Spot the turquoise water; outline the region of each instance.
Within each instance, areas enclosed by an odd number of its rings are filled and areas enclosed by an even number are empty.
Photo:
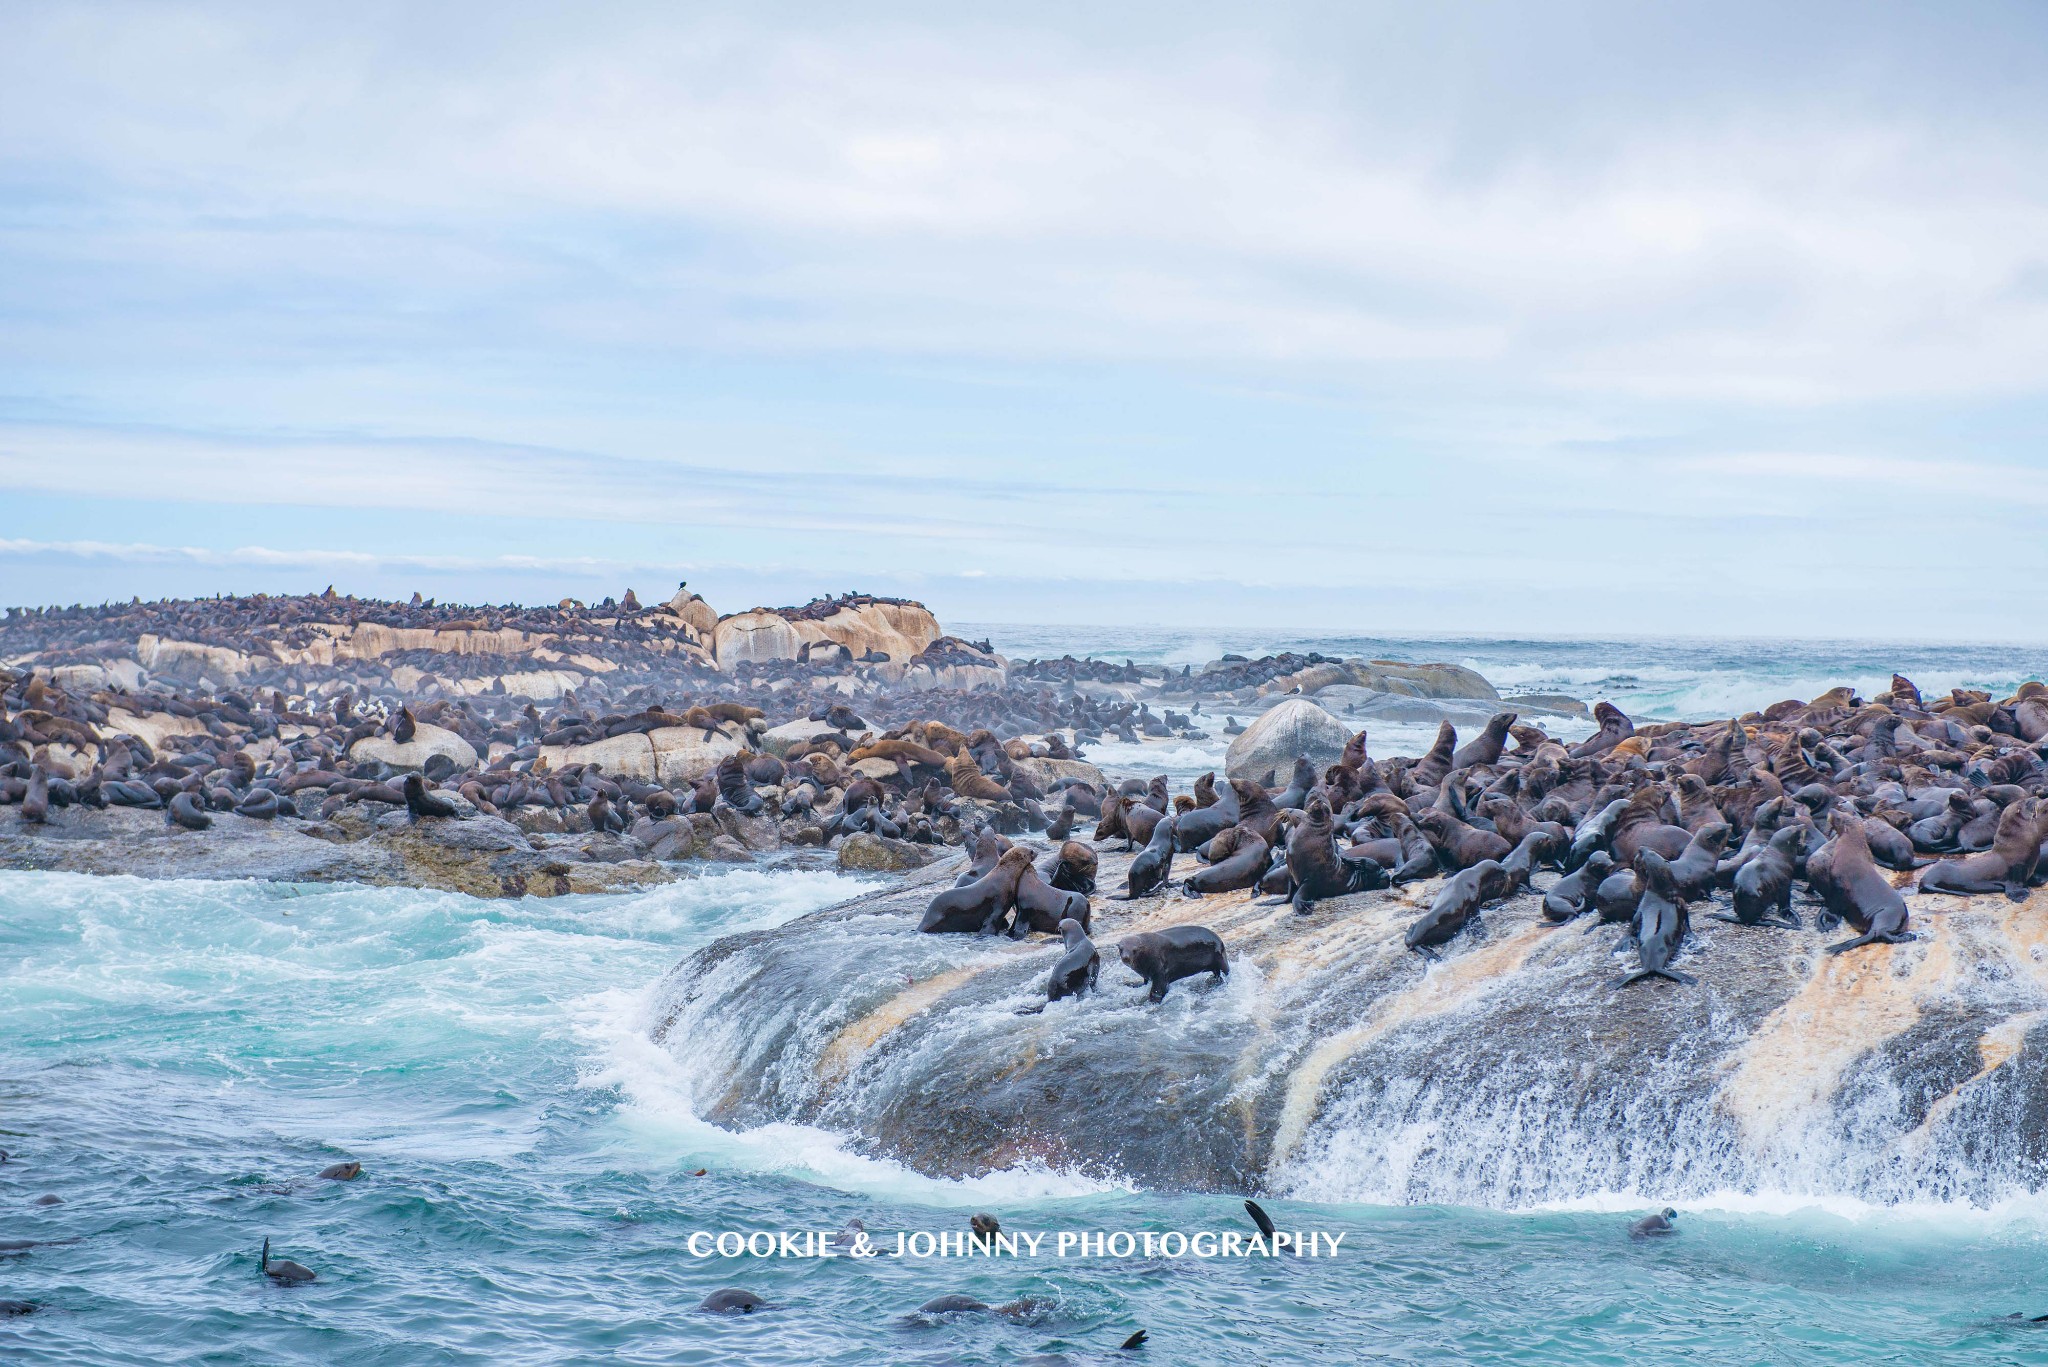
[[[438,893],[0,874],[0,1145],[0,1237],[78,1240],[0,1257],[0,1295],[40,1302],[36,1315],[0,1321],[0,1361],[35,1363],[970,1363],[1131,1361],[1114,1348],[1142,1325],[1152,1363],[1542,1362],[2048,1362],[2048,1327],[1998,1323],[2005,1312],[2048,1312],[2048,1226],[2035,1210],[1712,1208],[1686,1210],[1672,1239],[1631,1244],[1624,1212],[1270,1205],[1283,1226],[1345,1236],[1335,1259],[784,1260],[690,1256],[694,1231],[833,1229],[858,1214],[886,1247],[898,1231],[960,1231],[978,1209],[1020,1232],[1251,1230],[1236,1200],[1114,1190],[1048,1171],[942,1183],[858,1154],[836,1137],[791,1126],[734,1136],[699,1123],[667,1057],[644,1040],[650,988],[675,959],[726,930],[774,925],[860,888],[828,874],[739,870],[632,897],[489,903]],[[911,1314],[928,1297],[957,1290],[993,1303],[1028,1295],[1045,1302],[1023,1318],[929,1321]],[[282,1290],[260,1276],[255,1255],[264,1236],[320,1274],[315,1285]],[[694,1313],[705,1293],[743,1285],[783,1308],[733,1320]],[[312,1174],[344,1157],[366,1166],[356,1183],[318,1182]]]

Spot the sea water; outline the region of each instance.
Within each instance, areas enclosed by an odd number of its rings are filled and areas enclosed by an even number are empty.
[[[673,963],[723,934],[775,925],[873,886],[821,872],[741,868],[630,896],[492,901],[406,890],[0,873],[0,1179],[0,1238],[61,1241],[0,1256],[0,1297],[35,1301],[35,1314],[0,1320],[0,1363],[565,1363],[1458,1362],[1599,1363],[2048,1362],[2048,1328],[2001,1317],[2048,1312],[2048,1202],[1889,1208],[1760,1193],[1688,1202],[1671,1238],[1631,1241],[1635,1201],[1594,1196],[1562,1208],[1402,1207],[1266,1201],[1282,1228],[1342,1237],[1335,1257],[1052,1256],[1058,1234],[1253,1232],[1236,1197],[1158,1193],[1046,1169],[940,1181],[863,1152],[858,1137],[783,1125],[735,1134],[705,1124],[674,1057],[648,1042],[656,982]],[[1745,708],[1847,682],[1873,692],[1899,667],[1928,689],[2038,675],[2038,655],[2014,648],[1721,652],[1722,669],[1680,645],[1577,652],[1554,643],[1332,641],[1283,647],[1470,663],[1502,686],[1617,697],[1634,680],[1637,715]],[[1010,1232],[1047,1236],[1037,1259],[693,1256],[692,1234],[836,1229],[857,1215],[885,1251],[904,1233],[960,1234],[985,1209]],[[1018,1317],[920,1317],[919,1304],[949,1292],[1033,1304]],[[319,1274],[311,1286],[274,1287],[256,1261],[262,1239]],[[704,1295],[743,1286],[776,1308],[730,1319],[695,1312]],[[1248,637],[1168,642],[1155,658],[1264,649]],[[347,1157],[365,1165],[354,1183],[318,1181],[317,1171]],[[1116,1350],[1139,1327],[1151,1335],[1141,1358]]]

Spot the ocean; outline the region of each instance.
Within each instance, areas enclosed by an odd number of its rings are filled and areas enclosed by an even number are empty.
[[[726,934],[776,925],[874,886],[826,872],[744,867],[631,896],[491,901],[405,890],[0,873],[0,1241],[57,1241],[0,1255],[0,1297],[35,1301],[35,1314],[0,1320],[0,1363],[298,1364],[1164,1362],[1194,1364],[1410,1362],[1627,1363],[2048,1362],[2048,1327],[2000,1318],[2048,1312],[2048,1204],[2024,1192],[1989,1206],[1927,1200],[1888,1205],[1769,1191],[1711,1194],[1682,1203],[1677,1235],[1640,1243],[1626,1236],[1646,1193],[1620,1190],[1514,1209],[1473,1201],[1395,1207],[1350,1200],[1266,1200],[1281,1228],[1342,1238],[1334,1257],[1054,1256],[1059,1234],[1252,1234],[1237,1198],[1160,1193],[1053,1169],[941,1181],[861,1152],[857,1137],[781,1124],[736,1134],[702,1122],[687,1068],[649,1041],[659,979],[678,959]],[[1329,639],[969,627],[1012,655],[1097,652],[1173,663],[1282,648],[1471,664],[1503,688],[1612,698],[1638,717],[1720,715],[1845,682],[1876,692],[1896,667],[1928,689],[1968,684],[2005,688],[2042,670],[2042,652],[2000,647]],[[931,1259],[696,1256],[693,1234],[830,1231],[857,1215],[884,1249],[901,1233],[962,1233],[979,1210],[1046,1241],[1044,1257]],[[1016,1316],[920,1317],[926,1299],[951,1292],[1031,1304]],[[751,1289],[775,1307],[743,1318],[696,1314],[698,1300],[723,1286]],[[262,1239],[319,1274],[309,1286],[273,1287],[257,1267]],[[365,1165],[354,1183],[314,1177],[342,1158]],[[1437,1136],[1442,1144],[1498,1142],[1492,1133]],[[1117,1347],[1141,1327],[1151,1342],[1129,1355]]]

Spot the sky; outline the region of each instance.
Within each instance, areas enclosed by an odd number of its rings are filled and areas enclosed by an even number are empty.
[[[665,595],[682,579],[723,612],[854,589],[922,598],[945,620],[1452,632],[2048,641],[2048,8],[2038,4],[1600,4],[460,5],[0,4],[0,603],[323,589],[489,602]]]

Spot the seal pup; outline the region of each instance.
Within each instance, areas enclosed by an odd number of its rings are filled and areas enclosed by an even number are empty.
[[[1158,893],[1170,878],[1174,849],[1174,830],[1176,818],[1167,815],[1158,820],[1145,847],[1132,862],[1127,872],[1127,890],[1123,900],[1135,900]]]
[[[266,1237],[263,1243],[260,1259],[262,1273],[278,1285],[295,1285],[315,1281],[317,1275],[308,1268],[290,1259],[272,1260],[269,1253],[270,1240]]]
[[[1774,832],[1764,848],[1737,869],[1734,878],[1734,914],[1713,913],[1711,919],[1748,927],[1768,925],[1790,929],[1803,929],[1803,923],[1791,906],[1795,861],[1804,839],[1803,828],[1789,824]],[[1775,918],[1767,917],[1765,913],[1775,907],[1779,915]]]
[[[1686,985],[1695,985],[1697,979],[1669,967],[1689,929],[1684,901],[1679,892],[1669,863],[1653,849],[1642,849],[1636,854],[1635,867],[1643,888],[1632,925],[1638,949],[1638,970],[1615,981],[1615,988],[1623,987],[1656,975]]]
[[[724,1288],[713,1293],[701,1301],[697,1308],[698,1312],[718,1314],[750,1314],[756,1311],[773,1308],[770,1303],[751,1292],[741,1288]]]
[[[1198,926],[1175,926],[1159,932],[1141,932],[1125,937],[1118,945],[1119,960],[1150,986],[1148,1000],[1154,1004],[1163,1001],[1172,982],[1208,971],[1217,982],[1230,972],[1224,942],[1210,929]]]
[[[1667,1207],[1662,1210],[1633,1221],[1629,1227],[1629,1234],[1632,1239],[1642,1239],[1675,1233],[1673,1222],[1679,1215],[1674,1208]]]

